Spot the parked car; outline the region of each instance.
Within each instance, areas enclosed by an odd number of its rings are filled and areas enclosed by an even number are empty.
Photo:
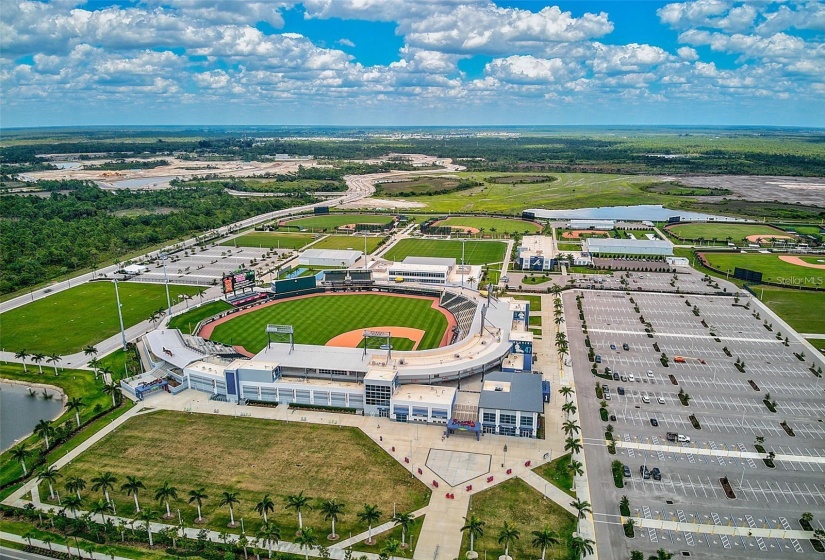
[[[620,375],[616,372],[614,372],[613,375],[613,380],[617,380],[616,381],[620,380]]]
[[[610,391],[610,388],[607,384],[603,384],[602,387],[603,391]]]
[[[677,441],[683,443],[690,443],[692,439],[688,436],[679,434],[678,436],[677,434]]]
[[[631,470],[628,465],[624,465],[623,468],[623,474],[625,478],[630,478],[631,476]]]
[[[611,393],[609,391],[605,391],[603,397],[604,395],[604,400],[608,401],[612,399]]]
[[[675,432],[667,432],[666,435],[667,440],[673,442],[677,440],[678,434]]]
[[[642,402],[648,404],[646,403],[650,403],[650,398],[647,394],[643,394],[642,397]]]
[[[650,418],[650,424],[655,427],[658,427],[658,420],[655,418]]]
[[[652,370],[648,370],[647,372],[647,376],[650,378],[654,377],[653,371]]]
[[[601,357],[600,355],[596,355],[595,358],[595,363],[601,363]]]
[[[611,350],[616,350],[617,348],[615,344],[611,344],[610,347]]]
[[[615,414],[611,414],[609,417],[609,420],[613,422],[615,422],[617,419]]]
[[[641,467],[640,465],[640,473],[643,477],[645,480],[650,479],[651,474],[649,470],[645,467],[647,466],[642,465]]]
[[[659,481],[661,480],[661,472],[658,467],[654,467],[651,471],[654,480]]]
[[[617,389],[619,395],[625,395],[625,391],[624,387],[620,386]]]
[[[623,350],[628,351],[630,348],[628,343],[624,343],[623,346],[622,344]]]
[[[665,404],[665,400],[662,396],[658,396],[657,398],[657,402],[660,404]]]
[[[626,375],[622,374],[621,376],[620,374],[620,380],[624,382],[628,381],[628,379]]]

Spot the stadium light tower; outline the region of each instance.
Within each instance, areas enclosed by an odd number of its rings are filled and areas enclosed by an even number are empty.
[[[122,314],[122,306],[119,297],[118,282],[115,278],[114,283],[116,297],[117,307],[120,325],[122,340],[122,346],[124,351],[128,350],[127,349],[127,344]]]
[[[462,248],[461,271],[461,291],[463,292],[464,283],[465,265],[465,245],[466,239],[462,239]]]
[[[159,254],[159,258],[163,260],[163,267],[165,283],[165,287],[167,302],[167,317],[171,317],[171,301],[169,291],[169,286],[167,272],[166,264],[166,260],[168,256],[167,253],[164,252]]]

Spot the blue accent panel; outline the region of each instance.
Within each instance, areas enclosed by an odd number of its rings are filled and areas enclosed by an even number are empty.
[[[236,374],[233,372],[225,372],[227,391],[228,395],[236,395],[237,393],[236,378]]]

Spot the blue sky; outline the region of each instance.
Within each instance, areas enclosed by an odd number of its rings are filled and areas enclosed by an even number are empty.
[[[623,0],[548,2],[537,0],[142,0],[133,2],[0,0],[0,122],[3,127],[26,126],[139,124],[281,124],[360,125],[655,124],[825,126],[825,6],[822,2],[769,0],[689,0],[682,2]]]

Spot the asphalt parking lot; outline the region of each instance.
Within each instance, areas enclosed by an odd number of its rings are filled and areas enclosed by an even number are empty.
[[[630,550],[642,550],[646,556],[661,548],[680,555],[704,558],[787,558],[797,554],[817,555],[809,540],[797,538],[803,512],[813,513],[813,528],[825,528],[825,380],[811,374],[812,357],[794,355],[804,350],[789,332],[778,333],[769,316],[746,297],[735,300],[713,288],[700,294],[641,292],[630,287],[658,290],[665,275],[648,274],[612,288],[566,292],[563,297],[585,448],[600,558],[628,558]],[[629,499],[631,516],[641,521],[632,540],[624,537],[618,503],[623,495]],[[614,486],[610,465],[616,459],[631,468],[623,489]],[[609,386],[608,422],[601,422],[595,383]],[[616,455],[609,454],[604,434],[610,424],[616,444]],[[662,480],[644,479],[639,469],[659,467]],[[588,327],[585,335],[577,306],[577,294],[582,294],[582,311]],[[668,431],[689,437],[689,442],[668,441]],[[735,497],[729,499],[721,481],[725,476]],[[764,462],[768,452],[774,452],[773,469]],[[589,361],[588,341],[600,363]],[[756,451],[757,438],[763,438],[764,454]],[[687,407],[679,399],[680,390],[689,395]],[[695,289],[709,286],[700,274]],[[738,528],[735,534],[723,534],[721,527]],[[764,401],[768,393],[776,411],[772,412]],[[608,371],[607,378],[593,376],[593,365],[602,376]]]

